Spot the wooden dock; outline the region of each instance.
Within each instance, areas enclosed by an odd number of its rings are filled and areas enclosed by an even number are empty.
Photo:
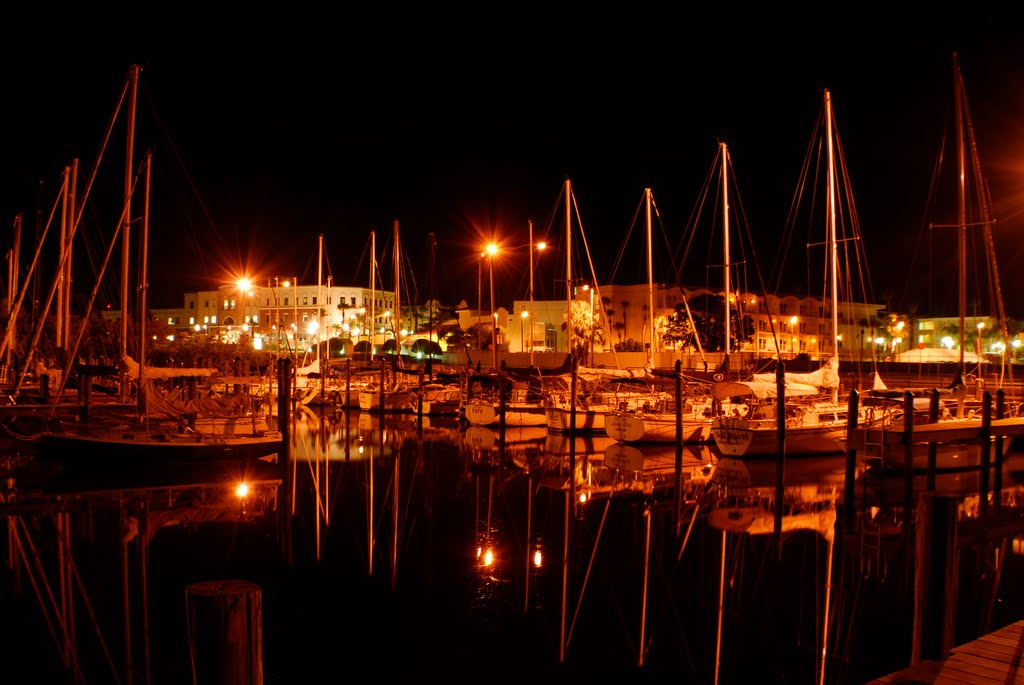
[[[866,685],[928,684],[975,684],[1024,685],[1024,619],[953,649],[948,657],[940,661],[925,661],[887,676],[871,681]]]
[[[931,442],[977,442],[981,440],[986,427],[980,419],[973,420],[950,420],[910,426],[911,441],[916,444],[923,444]],[[847,445],[853,449],[863,449],[867,442],[882,443],[891,446],[905,445],[907,441],[907,433],[903,426],[897,424],[883,428],[858,426],[850,435]],[[1024,418],[1019,417],[992,419],[987,429],[989,437],[1005,437],[1012,438],[1024,435]]]

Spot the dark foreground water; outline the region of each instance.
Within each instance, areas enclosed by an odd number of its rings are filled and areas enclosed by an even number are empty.
[[[535,428],[508,430],[504,451],[495,432],[426,419],[424,424],[303,411],[293,427],[290,469],[269,463],[148,466],[106,463],[86,455],[69,455],[59,463],[30,465],[9,478],[2,493],[6,543],[0,586],[0,683],[192,683],[192,654],[209,655],[208,632],[189,640],[189,588],[207,581],[244,580],[258,587],[262,610],[251,646],[262,651],[263,683],[335,682],[408,676],[488,681],[621,678],[696,683],[862,683],[909,665],[913,633],[913,546],[902,508],[904,480],[857,475],[855,509],[881,504],[870,526],[845,528],[843,457],[788,464],[782,538],[773,534],[774,464],[721,461],[711,447],[686,448],[677,469],[674,448],[618,448],[605,438],[568,441]],[[960,550],[956,644],[1024,617],[1018,550],[1009,539],[998,579],[990,557],[1002,538]],[[975,512],[978,473],[940,476],[938,490]],[[1021,499],[1016,452],[1009,455],[1001,495],[1008,504]],[[212,678],[208,660],[195,663],[197,682],[237,682]],[[253,490],[240,500],[232,488],[245,479]]]

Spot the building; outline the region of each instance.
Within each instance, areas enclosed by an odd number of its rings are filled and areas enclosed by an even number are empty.
[[[229,338],[247,334],[253,341],[254,347],[280,353],[300,352],[313,348],[318,341],[339,337],[356,341],[372,339],[374,346],[382,346],[389,337],[394,339],[394,292],[351,286],[301,285],[293,279],[274,278],[266,287],[254,286],[241,290],[235,285],[226,285],[214,291],[203,291],[185,294],[183,308],[151,309],[151,316],[179,332],[198,332]]]

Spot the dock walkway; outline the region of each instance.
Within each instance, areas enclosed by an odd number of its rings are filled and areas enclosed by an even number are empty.
[[[1024,671],[1021,664],[1024,659],[1024,619],[953,649],[948,657],[939,661],[925,661],[887,676],[871,681],[867,685],[925,684],[975,684],[1024,685]]]

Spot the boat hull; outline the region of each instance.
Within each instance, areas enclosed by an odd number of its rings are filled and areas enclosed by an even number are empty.
[[[570,409],[549,407],[545,411],[545,419],[548,430],[556,432],[566,432],[570,431],[600,433],[605,430],[607,412],[594,409],[577,409],[574,413]]]
[[[540,405],[528,405],[510,404],[505,406],[504,421],[506,426],[542,426],[546,424],[545,409]],[[500,425],[501,415],[500,407],[490,402],[473,400],[466,404],[464,408],[466,421],[471,425],[484,426]]]
[[[640,414],[627,412],[616,412],[606,417],[605,424],[605,431],[607,435],[620,442],[651,442],[674,443],[680,438],[683,443],[704,443],[711,439],[711,420],[682,421],[682,434],[678,433],[675,416],[645,416]]]
[[[723,455],[748,458],[773,457],[779,453],[779,434],[774,420],[755,419],[751,420],[743,417],[720,417],[715,422],[710,434],[717,448]],[[784,434],[786,456],[841,454],[846,450],[844,445],[846,425],[819,424],[819,425],[787,427]]]
[[[198,433],[177,433],[168,431],[126,430],[106,433],[43,433],[35,450],[41,458],[81,458],[108,460],[199,461],[233,459],[257,459],[281,453],[283,446],[281,432],[268,431],[260,435],[242,436],[221,436]]]

